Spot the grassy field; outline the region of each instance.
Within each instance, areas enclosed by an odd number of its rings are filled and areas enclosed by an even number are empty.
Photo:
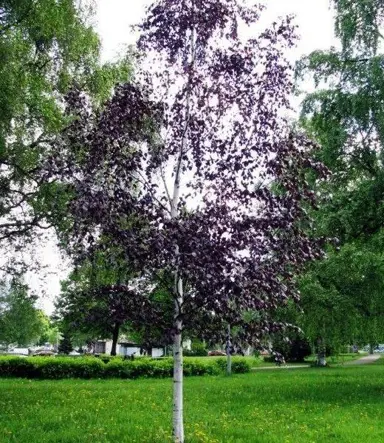
[[[299,442],[384,442],[384,358],[378,364],[366,366],[317,369],[296,369],[281,371],[263,371],[230,377],[187,377],[185,392],[186,439],[187,443],[200,442],[250,443]],[[153,443],[170,441],[171,403],[172,380],[98,380],[32,381],[16,379],[0,379],[0,442],[31,443],[122,442]]]
[[[345,363],[360,359],[361,358],[369,354],[365,353],[343,353],[336,355],[327,357],[328,364],[333,365],[341,365]],[[266,367],[274,367],[277,365],[273,362],[265,362],[262,356],[260,357],[246,357],[250,364],[253,368]],[[296,363],[289,362],[286,364],[290,366],[310,364],[314,363],[317,359],[317,355],[313,355],[306,358],[304,362]],[[219,359],[225,359],[225,357],[192,357],[196,360],[204,361],[208,359],[210,360]]]

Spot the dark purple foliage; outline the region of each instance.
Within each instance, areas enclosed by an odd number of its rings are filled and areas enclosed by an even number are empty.
[[[138,48],[148,55],[135,83],[118,86],[113,97],[101,112],[93,112],[86,99],[79,91],[73,91],[67,102],[69,112],[77,117],[53,150],[49,166],[51,173],[72,185],[76,195],[70,209],[76,222],[72,245],[76,254],[90,255],[97,247],[119,246],[139,277],[154,285],[162,275],[174,276],[176,282],[182,280],[184,289],[183,301],[174,311],[186,329],[198,331],[200,336],[225,342],[226,324],[243,326],[240,338],[257,345],[264,335],[280,327],[269,320],[269,313],[290,298],[298,298],[293,279],[306,261],[316,258],[321,251],[305,233],[308,222],[305,208],[315,203],[306,181],[306,174],[311,168],[320,178],[324,173],[323,167],[311,159],[312,143],[291,129],[282,116],[289,107],[288,99],[292,86],[291,66],[284,57],[284,51],[293,45],[296,37],[289,17],[249,40],[241,37],[240,29],[257,21],[262,8],[245,6],[238,0],[160,0],[149,8],[147,20],[140,25],[141,35]],[[158,312],[162,302],[151,299],[142,308]],[[180,301],[179,290],[171,286],[168,296]],[[253,321],[244,322],[244,312],[257,312]],[[164,334],[176,332],[174,324],[164,325]],[[132,297],[150,299],[151,290]]]

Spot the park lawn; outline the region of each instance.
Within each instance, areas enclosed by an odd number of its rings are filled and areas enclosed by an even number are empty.
[[[354,361],[359,359],[369,354],[367,353],[340,353],[340,354],[332,356],[327,357],[327,361],[329,365],[341,365],[345,363]],[[262,356],[258,357],[248,356],[250,357],[245,357],[251,366],[253,368],[270,367],[274,367],[277,365],[273,362],[265,362]],[[307,364],[313,364],[317,359],[317,355],[313,355],[306,357],[304,362],[295,363],[289,362],[286,365],[293,366],[297,365],[300,366]],[[203,361],[208,359],[209,360],[224,359],[227,357],[215,357],[193,357],[194,360],[199,360]]]
[[[296,369],[281,371],[262,371],[229,377],[190,377],[185,380],[185,390],[186,442],[266,443],[285,442],[384,442],[384,368],[383,359],[378,364],[355,367],[342,367],[319,369]],[[170,441],[172,380],[166,379],[125,380],[89,380],[31,381],[19,379],[0,379],[0,443],[67,443],[144,442],[153,443]]]

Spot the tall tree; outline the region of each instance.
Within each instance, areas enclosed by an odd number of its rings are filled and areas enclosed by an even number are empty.
[[[135,276],[121,251],[105,240],[103,245],[99,245],[91,257],[82,261],[70,275],[68,279],[62,282],[61,291],[56,303],[55,318],[60,321],[65,330],[76,335],[80,333],[90,338],[112,338],[112,344],[111,355],[116,355],[116,349],[120,333],[124,332],[139,338],[142,345],[149,348],[154,344],[163,343],[161,332],[156,324],[164,323],[165,319],[159,317],[143,320],[147,308],[145,304],[147,298],[166,301],[165,289],[158,287],[149,289],[136,281]],[[132,296],[140,290],[147,292],[145,299]]]
[[[121,85],[101,113],[93,113],[84,94],[74,91],[67,97],[68,111],[77,118],[54,147],[48,164],[52,175],[71,185],[75,195],[71,208],[76,227],[72,251],[77,255],[91,254],[101,245],[100,236],[107,236],[110,244],[120,247],[135,271],[138,282],[149,285],[147,291],[135,291],[130,295],[145,306],[138,321],[159,324],[165,336],[171,337],[174,351],[174,396],[173,417],[174,441],[183,443],[182,332],[189,328],[225,343],[228,323],[232,328],[244,324],[244,312],[258,310],[259,314],[242,329],[241,340],[258,345],[265,332],[280,327],[269,318],[269,311],[293,297],[297,297],[293,276],[305,261],[318,256],[318,251],[304,233],[306,222],[304,206],[314,203],[314,195],[307,190],[304,171],[310,168],[322,173],[322,166],[311,160],[309,153],[313,147],[304,136],[292,131],[281,116],[281,108],[286,108],[292,84],[290,65],[284,57],[284,49],[293,45],[295,39],[290,17],[252,38],[242,38],[237,31],[240,23],[250,27],[258,21],[262,7],[247,7],[245,2],[234,0],[187,0],[180,2],[162,0],[154,3],[148,10],[147,17],[140,27],[139,49],[147,59],[138,75],[142,82]],[[150,295],[152,286],[163,281],[163,275],[172,275],[173,283],[168,292],[169,304]],[[75,143],[82,162],[75,163],[67,152]]]
[[[310,133],[321,145],[320,158],[333,173],[331,181],[315,187],[315,191],[322,195],[322,203],[316,217],[316,226],[320,234],[338,237],[341,250],[339,255],[331,247],[326,263],[316,265],[304,279],[303,286],[307,309],[315,295],[308,292],[313,291],[320,295],[324,309],[321,316],[313,315],[313,325],[320,321],[324,327],[332,328],[325,335],[350,340],[370,340],[384,339],[384,327],[376,318],[383,310],[382,294],[383,288],[382,248],[384,196],[383,144],[384,140],[384,119],[383,56],[380,52],[380,43],[383,38],[380,29],[383,23],[384,4],[378,0],[338,0],[333,2],[336,14],[335,31],[341,42],[341,50],[333,48],[328,51],[316,51],[299,62],[298,74],[312,74],[317,90],[305,97],[302,109],[302,123]],[[333,321],[329,318],[330,306],[340,321]],[[308,312],[318,311],[314,305]],[[346,310],[351,321],[347,323]],[[360,328],[360,333],[356,329],[356,321]]]
[[[112,269],[110,263],[105,254],[99,254],[91,263],[86,262],[75,270],[66,281],[62,282],[62,291],[56,303],[55,318],[60,321],[63,329],[69,333],[76,334],[81,333],[93,339],[98,338],[112,338],[112,344],[111,355],[116,355],[117,344],[121,332],[133,331],[137,334],[141,332],[141,339],[143,344],[151,344],[152,331],[157,328],[150,323],[158,323],[162,320],[158,318],[148,319],[144,322],[138,320],[144,316],[147,308],[142,299],[135,297],[136,292],[140,289],[137,285],[130,287],[130,274],[115,257]],[[141,327],[146,324],[145,330]]]
[[[28,287],[19,280],[15,279],[9,284],[3,282],[1,286],[0,301],[0,342],[8,345],[13,344],[21,346],[25,346],[35,343],[44,332],[44,322],[40,312],[35,306],[36,296],[29,294]]]
[[[97,103],[108,97],[115,82],[119,79],[127,80],[130,66],[126,62],[101,66],[99,62],[100,41],[88,22],[91,11],[88,7],[80,9],[75,0],[3,0],[0,5],[0,219],[0,241],[4,248],[8,241],[15,242],[35,237],[37,232],[44,233],[48,226],[65,227],[66,214],[65,203],[69,197],[68,191],[54,184],[45,183],[40,167],[45,155],[47,144],[68,122],[63,112],[63,95],[75,84],[82,85]]]

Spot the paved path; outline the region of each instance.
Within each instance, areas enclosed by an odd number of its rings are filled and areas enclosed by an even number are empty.
[[[278,366],[274,366],[256,367],[252,368],[252,370],[276,370],[293,369],[304,368],[308,368],[311,366],[308,364],[305,364],[301,365],[283,365],[279,367]]]
[[[361,359],[350,361],[343,364],[346,365],[354,365],[369,364],[373,363],[382,357],[381,356],[380,354],[373,354],[360,358]]]
[[[339,363],[334,366],[356,365],[369,364],[373,363],[382,357],[381,356],[380,354],[375,354],[371,355],[365,356],[357,360],[350,361],[343,363]],[[255,367],[251,369],[254,370],[276,370],[281,369],[279,370],[287,369],[291,369],[308,368],[312,366],[308,364],[304,364],[302,365],[284,365],[279,367],[277,366]]]

